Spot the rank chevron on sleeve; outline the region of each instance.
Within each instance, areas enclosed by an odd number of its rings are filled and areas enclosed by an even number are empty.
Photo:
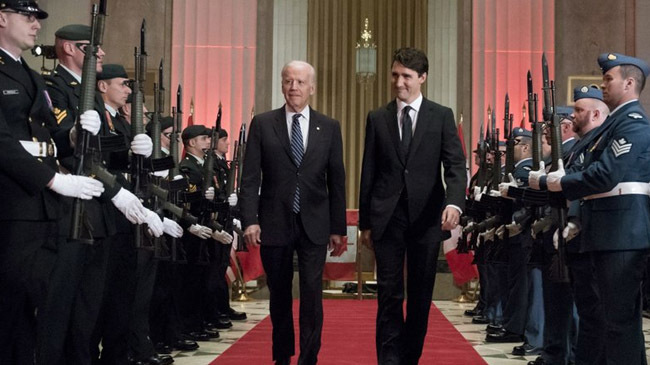
[[[631,151],[632,143],[627,142],[624,137],[619,139],[613,142],[611,147],[615,157],[618,157]]]

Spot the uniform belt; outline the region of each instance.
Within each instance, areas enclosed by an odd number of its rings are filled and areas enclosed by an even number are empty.
[[[583,200],[589,200],[609,197],[623,195],[629,195],[633,194],[640,195],[650,195],[650,183],[638,182],[624,182],[618,184],[611,190],[607,192],[590,195],[583,198]]]
[[[44,142],[28,141],[21,140],[19,141],[28,153],[35,157],[57,157],[57,150],[55,145],[51,143]]]

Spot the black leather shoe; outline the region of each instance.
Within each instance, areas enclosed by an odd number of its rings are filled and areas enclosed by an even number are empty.
[[[542,350],[538,349],[527,343],[522,344],[524,345],[516,346],[513,348],[512,355],[519,356],[527,356],[538,355],[541,351]]]
[[[207,324],[206,327],[212,327],[218,329],[228,329],[232,327],[232,323],[227,315],[223,314],[223,315],[220,314],[215,321],[213,321]]]
[[[169,355],[159,355],[155,354],[148,358],[136,361],[135,364],[138,365],[142,364],[143,365],[168,365],[173,363],[174,359]]]
[[[166,344],[161,342],[158,342],[154,347],[156,352],[160,354],[171,354],[171,353],[173,350],[172,346]]]
[[[227,315],[230,320],[238,320],[236,321],[246,320],[247,318],[247,316],[245,312],[240,312],[233,310],[235,309],[230,308]]]
[[[488,324],[486,328],[486,332],[489,334],[493,334],[498,333],[504,330],[501,324]]]
[[[290,365],[290,358],[280,358],[276,360],[275,361],[275,365]]]
[[[546,365],[546,363],[544,359],[540,356],[533,361],[529,361],[528,364],[529,365]]]
[[[186,339],[194,341],[209,341],[210,337],[207,333],[203,332],[200,332],[196,331],[198,332],[193,332],[181,334],[182,339]]]
[[[506,330],[493,334],[487,334],[485,341],[488,342],[496,343],[519,342],[523,341],[523,336]]]
[[[180,339],[175,342],[172,345],[173,348],[178,350],[181,351],[193,351],[198,349],[199,345],[193,340],[185,339],[186,340]]]
[[[489,324],[490,322],[490,321],[486,316],[480,315],[472,318],[472,323],[475,324]]]
[[[220,337],[219,332],[219,331],[213,328],[207,328],[202,331],[210,337],[208,338],[213,338],[215,339]]]
[[[464,315],[467,316],[472,317],[480,315],[482,315],[483,309],[479,302],[473,309],[469,309],[464,311]]]

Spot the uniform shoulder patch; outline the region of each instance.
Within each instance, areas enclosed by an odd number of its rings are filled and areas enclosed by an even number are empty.
[[[623,137],[620,138],[615,140],[614,141],[611,146],[613,152],[616,158],[624,154],[629,153],[632,147],[632,143],[629,142]]]
[[[631,113],[630,114],[629,112],[628,117],[635,119],[641,119],[644,117],[640,114],[635,112]]]

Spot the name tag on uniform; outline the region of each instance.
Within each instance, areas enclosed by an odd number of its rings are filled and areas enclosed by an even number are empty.
[[[19,94],[19,90],[15,89],[13,90],[3,90],[3,95],[17,95]]]

